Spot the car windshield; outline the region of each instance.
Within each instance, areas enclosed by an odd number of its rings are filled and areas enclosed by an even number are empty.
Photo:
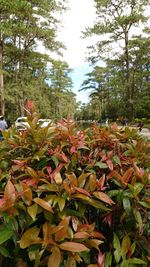
[[[25,118],[21,118],[17,119],[17,122],[26,122],[28,120]]]

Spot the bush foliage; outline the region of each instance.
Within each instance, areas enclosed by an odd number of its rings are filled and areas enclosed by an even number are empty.
[[[119,130],[115,124],[110,128],[101,128],[95,125],[88,129],[80,131],[74,123],[64,119],[56,126],[42,128],[37,123],[39,116],[33,113],[27,117],[31,128],[19,135],[14,127],[4,134],[4,139],[0,144],[0,245],[0,260],[2,266],[13,266],[23,267],[27,266],[70,267],[80,266],[97,267],[121,266],[119,267],[149,266],[150,258],[150,242],[148,238],[150,231],[150,180],[148,175],[149,167],[149,160],[148,156],[149,142],[140,137],[134,129]]]

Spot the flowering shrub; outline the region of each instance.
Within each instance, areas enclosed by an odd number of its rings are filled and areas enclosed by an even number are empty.
[[[141,138],[135,130],[127,128],[123,131],[118,129],[115,124],[110,128],[101,128],[95,125],[88,129],[80,131],[73,122],[64,119],[56,126],[42,128],[37,123],[39,116],[33,113],[27,117],[30,128],[19,136],[16,129],[11,129],[4,133],[5,140],[0,143],[0,260],[2,266],[24,266],[72,267],[76,266],[101,267],[118,266],[122,267],[149,266],[150,258],[150,243],[148,237],[150,233],[150,180],[148,175],[149,167],[149,142]]]

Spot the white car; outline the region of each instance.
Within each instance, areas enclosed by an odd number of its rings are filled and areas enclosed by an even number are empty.
[[[18,117],[15,122],[15,127],[19,130],[24,130],[30,127],[29,126],[29,125],[27,121],[27,117]]]
[[[24,130],[30,127],[28,122],[27,121],[27,117],[18,117],[16,121],[15,122],[15,127],[19,130]],[[52,122],[50,119],[39,119],[37,123],[39,124],[41,128],[46,127]]]
[[[49,119],[40,119],[39,118],[38,123],[41,127],[41,128],[49,126],[49,125],[52,121]]]

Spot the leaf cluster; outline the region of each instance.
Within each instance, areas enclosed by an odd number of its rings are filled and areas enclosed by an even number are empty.
[[[72,122],[68,120],[63,120],[56,124],[42,129],[37,122],[39,117],[31,104],[32,113],[28,117],[29,129],[19,134],[15,128],[10,129],[4,133],[4,139],[0,145],[0,213],[1,217],[0,230],[0,258],[3,266],[13,265],[18,266],[56,266],[64,266],[68,267],[75,266],[122,266],[147,266],[150,259],[148,238],[150,222],[150,195],[149,186],[150,182],[148,174],[149,168],[149,142],[142,139],[135,130],[126,129],[120,131],[115,124],[110,129],[100,128],[96,125],[83,131]]]

